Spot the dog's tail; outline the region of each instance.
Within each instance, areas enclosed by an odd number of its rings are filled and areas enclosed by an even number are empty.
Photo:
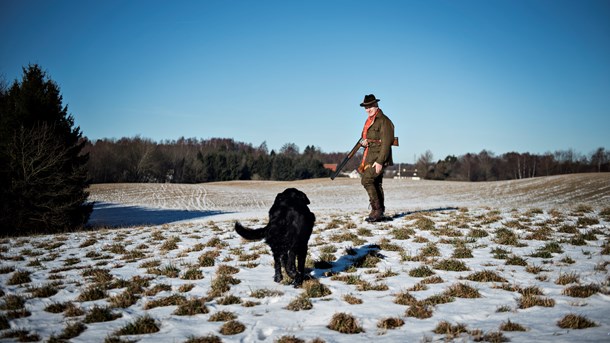
[[[264,238],[265,238],[268,228],[266,227],[259,229],[253,229],[247,228],[243,226],[238,222],[236,222],[235,225],[235,231],[242,237],[248,240],[260,240]]]

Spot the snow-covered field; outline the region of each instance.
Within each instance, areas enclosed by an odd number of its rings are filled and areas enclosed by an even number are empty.
[[[502,182],[478,183],[384,180],[388,211],[398,216],[394,221],[377,224],[366,223],[362,218],[368,211],[365,193],[357,180],[344,179],[289,182],[233,182],[192,185],[147,184],[93,185],[90,198],[97,202],[90,224],[106,227],[77,233],[0,239],[0,341],[144,342],[348,342],[370,340],[394,342],[442,341],[527,341],[588,342],[610,341],[610,306],[608,266],[610,262],[610,174],[584,174]],[[246,242],[232,231],[236,219],[251,227],[263,226],[275,195],[288,187],[296,187],[308,194],[317,220],[309,245],[308,267],[312,278],[299,289],[273,282],[273,260],[264,242]]]

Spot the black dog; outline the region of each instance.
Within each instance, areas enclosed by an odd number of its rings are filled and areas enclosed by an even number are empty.
[[[308,241],[312,232],[316,216],[308,208],[309,200],[304,193],[295,188],[289,188],[276,195],[274,203],[269,211],[269,223],[263,228],[256,230],[243,227],[239,222],[235,222],[235,230],[239,235],[248,240],[259,240],[265,238],[273,253],[275,270],[274,281],[282,282],[282,266],[292,279],[295,286],[302,285],[305,273],[305,263],[308,247]],[[298,258],[298,268],[295,269],[297,256]]]

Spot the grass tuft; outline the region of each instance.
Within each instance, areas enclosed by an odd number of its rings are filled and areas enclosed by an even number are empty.
[[[574,314],[568,314],[558,321],[557,324],[560,328],[567,329],[582,329],[599,326],[598,324],[586,318],[586,317]]]
[[[364,332],[364,329],[360,326],[355,317],[350,314],[344,313],[337,313],[333,315],[333,316],[328,326],[327,327],[332,330],[337,331],[341,333],[348,334],[355,334],[359,333]]]

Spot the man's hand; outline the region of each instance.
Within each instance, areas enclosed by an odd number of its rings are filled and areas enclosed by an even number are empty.
[[[380,164],[376,162],[374,162],[373,166],[375,169],[376,174],[380,174],[382,172],[383,166]]]

